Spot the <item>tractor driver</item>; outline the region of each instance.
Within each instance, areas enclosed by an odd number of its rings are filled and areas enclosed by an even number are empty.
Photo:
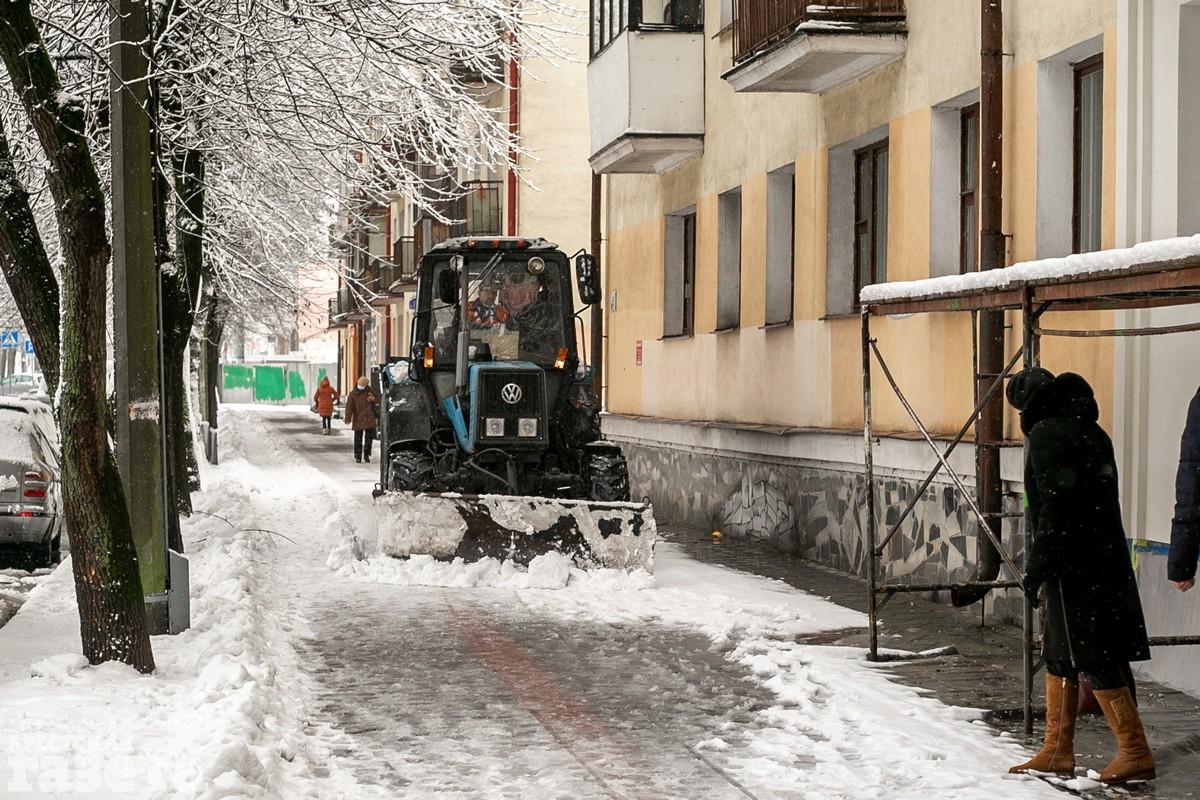
[[[467,312],[467,317],[472,330],[486,330],[504,325],[509,317],[509,311],[504,305],[497,302],[498,296],[498,290],[493,280],[489,278],[483,282],[480,288],[478,297],[469,304]]]
[[[484,280],[479,289],[479,296],[468,305],[466,317],[472,333],[472,338],[488,345],[494,358],[511,359],[516,357],[516,336],[509,332],[507,324],[512,318],[506,305],[498,301],[498,289],[493,279],[489,277]]]
[[[523,273],[510,275],[510,282],[505,288],[506,305],[511,311],[506,327],[520,332],[520,354],[533,355],[553,360],[562,341],[561,328],[561,311],[551,288],[556,286],[542,274],[535,275]]]

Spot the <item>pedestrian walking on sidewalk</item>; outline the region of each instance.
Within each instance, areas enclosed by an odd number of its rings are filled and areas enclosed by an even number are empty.
[[[1006,390],[1009,402],[1021,412],[1021,427],[1027,439],[1025,486],[1030,526],[1028,569],[1024,579],[1025,593],[1033,605],[1039,605],[1039,589],[1044,589],[1046,624],[1043,655],[1046,666],[1046,730],[1044,746],[1031,760],[1009,770],[1016,773],[1033,771],[1074,775],[1075,760],[1073,739],[1081,673],[1086,677],[1117,740],[1118,754],[1101,773],[1103,783],[1118,783],[1155,777],[1154,762],[1133,696],[1123,674],[1128,662],[1148,660],[1150,655],[1144,619],[1121,516],[1116,466],[1111,439],[1098,424],[1099,410],[1092,389],[1083,377],[1069,372],[1056,377],[1046,370],[1031,367],[1014,376]]]
[[[1172,525],[1168,567],[1168,579],[1181,591],[1186,592],[1194,586],[1198,559],[1200,555],[1200,389],[1190,403],[1181,444],[1181,453],[1176,483],[1176,506]]]
[[[332,418],[339,395],[337,389],[332,386],[328,377],[323,377],[313,399],[315,411],[322,419],[322,435],[330,435],[332,431]]]
[[[378,401],[375,394],[369,387],[369,380],[365,377],[360,377],[355,388],[346,399],[344,411],[344,422],[351,427],[354,433],[354,454],[356,462],[370,462],[377,421],[376,408]]]

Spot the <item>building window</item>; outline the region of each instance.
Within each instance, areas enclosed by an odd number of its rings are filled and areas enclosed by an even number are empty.
[[[1101,249],[1103,137],[1103,56],[1099,55],[1074,65],[1074,179],[1073,252],[1080,253]]]
[[[593,57],[603,50],[625,30],[660,30],[697,32],[703,30],[703,0],[590,0],[590,53]]]
[[[664,273],[664,337],[691,336],[694,332],[695,310],[696,216],[695,211],[686,211],[667,216],[665,220]]]
[[[767,222],[765,301],[765,321],[767,325],[787,323],[793,320],[794,278],[795,201],[795,186],[794,165],[790,165],[769,173],[767,189]]]
[[[854,226],[855,304],[862,288],[867,285],[886,282],[887,278],[888,184],[888,141],[885,139],[855,152],[855,207]]]
[[[717,309],[716,330],[728,330],[738,327],[740,323],[741,283],[741,243],[742,225],[741,188],[722,193],[718,198]]]
[[[978,270],[978,240],[979,226],[977,193],[980,175],[979,162],[980,143],[979,138],[979,105],[971,105],[961,111],[959,213],[960,232],[959,241],[959,272],[964,273]]]

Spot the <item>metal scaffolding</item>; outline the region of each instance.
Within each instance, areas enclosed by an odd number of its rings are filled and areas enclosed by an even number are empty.
[[[878,624],[880,611],[897,593],[1023,588],[1024,563],[1019,568],[998,538],[999,525],[988,517],[1023,516],[984,512],[948,460],[1018,365],[1038,366],[1041,337],[1111,337],[1162,335],[1200,330],[1200,323],[1146,328],[1079,330],[1042,327],[1041,320],[1046,312],[1144,309],[1162,306],[1200,303],[1200,256],[1170,261],[1149,261],[1118,269],[1072,273],[1040,278],[1020,266],[1003,270],[1006,279],[987,282],[989,288],[975,289],[940,279],[914,282],[909,290],[889,299],[863,302],[861,311],[865,491],[869,634],[869,659],[878,660]],[[871,333],[871,317],[966,311],[974,317],[981,312],[1012,311],[1020,315],[1022,341],[998,375],[976,375],[976,403],[971,415],[947,445],[938,444],[899,385]],[[885,549],[907,520],[934,479],[944,472],[965,500],[980,529],[1000,555],[1011,576],[1008,580],[981,580],[953,583],[891,583],[884,579],[882,565]],[[872,364],[877,366],[917,431],[936,456],[936,462],[881,540],[876,519],[874,450],[875,436],[872,426]],[[1035,660],[1033,608],[1023,599],[1023,711],[1026,734],[1033,733],[1032,693],[1034,677],[1043,665]],[[1156,647],[1200,644],[1200,635],[1151,637],[1150,644]],[[973,337],[973,370],[978,363],[978,337]],[[982,483],[977,459],[976,493]],[[1023,552],[1028,560],[1028,541]]]

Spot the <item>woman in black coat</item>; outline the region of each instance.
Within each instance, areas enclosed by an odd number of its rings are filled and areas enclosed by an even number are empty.
[[[1181,444],[1181,453],[1176,484],[1176,506],[1172,525],[1170,551],[1168,565],[1168,578],[1182,591],[1187,591],[1194,585],[1200,548],[1200,390],[1190,404]]]
[[[1073,735],[1078,692],[1077,676],[1082,672],[1094,686],[1096,696],[1118,740],[1119,754],[1100,775],[1104,782],[1117,783],[1154,777],[1154,764],[1124,672],[1126,663],[1150,659],[1150,654],[1140,599],[1121,517],[1116,464],[1110,438],[1098,424],[1099,411],[1092,389],[1081,376],[1068,372],[1056,377],[1042,368],[1024,369],[1010,381],[1007,392],[1010,403],[1021,411],[1021,426],[1027,441],[1025,484],[1031,540],[1024,592],[1038,606],[1040,589],[1045,589],[1044,657],[1046,664],[1047,712],[1046,743],[1034,759],[1011,770],[1074,773]]]

